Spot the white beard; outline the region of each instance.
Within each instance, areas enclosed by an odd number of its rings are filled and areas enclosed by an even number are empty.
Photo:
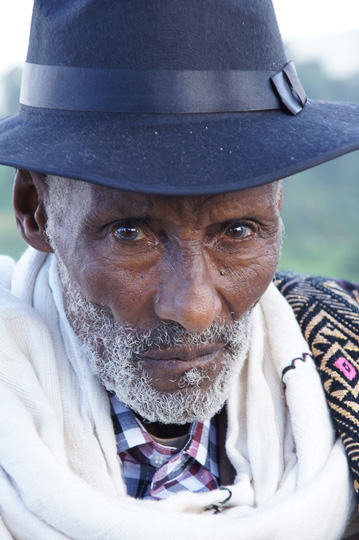
[[[61,259],[56,253],[66,301],[66,314],[80,340],[93,372],[108,391],[114,392],[117,398],[147,421],[168,424],[182,424],[210,418],[222,408],[229,395],[231,384],[235,376],[239,373],[247,355],[251,330],[251,311],[247,312],[243,318],[230,325],[219,322],[214,323],[204,331],[199,334],[187,332],[180,324],[163,322],[156,328],[148,332],[140,333],[130,326],[118,323],[102,308],[89,301],[75,282],[71,280]],[[209,345],[215,343],[224,343],[224,350],[220,372],[215,376],[207,369],[191,368],[178,379],[178,392],[160,392],[152,386],[150,377],[141,368],[141,360],[138,356],[149,350],[175,348],[185,346],[186,350],[195,350],[197,346]],[[200,385],[207,379],[211,383],[204,392]]]

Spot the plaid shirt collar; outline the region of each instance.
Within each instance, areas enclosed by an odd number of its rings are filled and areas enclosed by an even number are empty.
[[[191,425],[187,442],[182,450],[162,445],[152,439],[146,430],[131,411],[113,395],[110,399],[112,410],[112,416],[117,444],[118,453],[122,463],[123,474],[129,495],[139,498],[151,498],[160,499],[182,490],[199,491],[207,491],[218,487],[219,472],[218,474],[216,431],[214,418],[210,420],[196,422]]]

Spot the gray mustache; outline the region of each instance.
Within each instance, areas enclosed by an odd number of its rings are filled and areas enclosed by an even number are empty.
[[[214,322],[206,329],[200,333],[194,333],[188,332],[180,323],[164,322],[155,328],[145,332],[139,332],[127,327],[125,331],[127,340],[130,338],[132,350],[137,354],[142,355],[151,350],[159,350],[163,351],[182,347],[192,351],[197,347],[209,346],[215,344],[223,344],[225,348],[229,349],[233,346],[233,342],[238,341],[238,336],[243,330],[243,319],[230,324],[222,322]]]

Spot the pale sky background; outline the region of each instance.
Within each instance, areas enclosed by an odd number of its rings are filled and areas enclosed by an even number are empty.
[[[283,38],[286,42],[291,41],[291,59],[298,60],[322,60],[328,71],[337,76],[345,76],[355,71],[359,73],[359,0],[274,0],[277,15]],[[0,75],[8,70],[15,64],[21,65],[25,60],[33,0],[0,0]]]

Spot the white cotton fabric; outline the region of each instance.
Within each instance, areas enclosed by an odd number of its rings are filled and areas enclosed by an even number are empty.
[[[335,540],[341,538],[354,508],[353,494],[345,455],[341,442],[336,440],[318,374],[312,361],[299,361],[285,376],[286,390],[284,394],[281,378],[282,370],[296,358],[309,352],[289,305],[274,286],[270,286],[253,312],[253,331],[248,362],[233,383],[228,403],[229,428],[226,445],[227,453],[237,472],[235,483],[231,488],[233,496],[221,513],[216,515],[205,508],[226,498],[227,492],[218,490],[201,494],[182,492],[163,501],[139,501],[126,496],[119,465],[107,394],[90,370],[63,312],[62,297],[54,256],[39,253],[30,248],[14,269],[11,291],[2,287],[0,297],[0,516],[0,539],[33,540],[143,540],[224,539],[229,540]]]

